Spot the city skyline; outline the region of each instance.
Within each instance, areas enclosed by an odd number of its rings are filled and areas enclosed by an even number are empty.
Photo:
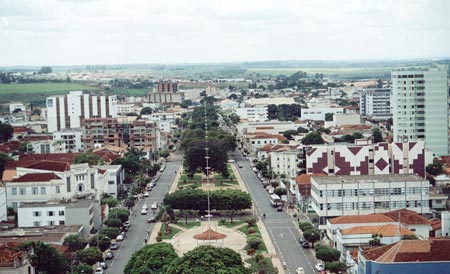
[[[135,0],[124,4],[118,1],[93,0],[75,1],[71,0],[17,1],[0,1],[0,50],[2,54],[0,66],[34,65],[127,64],[140,63],[201,63],[269,60],[358,60],[436,58],[450,56],[450,21],[446,19],[446,11],[450,9],[450,1],[373,1],[369,2],[357,0],[339,2],[339,6],[332,1],[285,1],[281,3],[272,0],[260,1],[172,1],[168,2]]]

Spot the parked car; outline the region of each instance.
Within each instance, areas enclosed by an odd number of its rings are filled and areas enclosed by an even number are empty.
[[[151,208],[153,210],[157,209],[158,208],[158,204],[159,203],[156,202],[152,203]]]
[[[124,235],[123,234],[119,234],[116,238],[117,241],[123,241],[124,239]]]
[[[325,268],[324,263],[320,261],[316,263],[315,267],[317,271],[323,271]]]
[[[301,245],[303,248],[310,248],[309,242],[305,241],[307,242],[302,242]]]
[[[146,209],[147,210],[148,209],[148,205],[147,204],[143,204],[142,209]]]
[[[154,216],[152,217],[148,219],[147,218],[147,223],[152,223],[156,222],[156,217]]]
[[[103,274],[104,272],[103,273],[103,268],[101,267],[97,267],[95,271],[95,274]]]
[[[110,245],[110,249],[113,250],[119,249],[118,248],[118,247],[117,243],[111,243]]]
[[[107,260],[109,260],[114,258],[114,256],[113,252],[109,251],[107,253],[106,251],[105,258]]]
[[[150,194],[147,190],[144,194],[144,197],[149,197]]]
[[[283,210],[282,206],[278,206],[277,209],[278,212],[282,212]]]
[[[104,269],[108,268],[107,267],[107,264],[104,260],[103,262],[99,262],[99,266],[103,268]]]
[[[125,227],[129,227],[130,225],[130,223],[131,222],[127,221],[123,223],[124,228]]]
[[[141,213],[141,215],[146,215],[147,213],[147,209],[146,208],[142,208]]]
[[[298,239],[299,244],[300,243],[301,244],[305,242],[307,242],[307,240],[305,238],[301,237]]]
[[[302,267],[298,267],[296,270],[296,274],[304,274],[305,272],[303,268]]]
[[[243,167],[242,164],[238,163],[238,168],[242,168]]]

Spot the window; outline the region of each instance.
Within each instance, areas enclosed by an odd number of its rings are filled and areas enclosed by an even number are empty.
[[[46,187],[41,187],[41,194],[44,194],[42,195],[46,194]]]
[[[12,195],[17,195],[17,188],[12,188],[11,191]]]
[[[40,221],[34,221],[33,224],[34,227],[40,227]]]
[[[20,195],[26,195],[26,188],[20,188],[19,191]]]
[[[48,226],[54,226],[55,224],[55,222],[53,221],[48,221]]]
[[[56,186],[55,189],[56,187],[56,192],[57,194],[61,193],[61,191],[60,186]]]
[[[32,193],[33,195],[37,195],[38,193],[38,187],[32,187]]]
[[[67,177],[66,180],[66,184],[67,192],[71,192],[71,186],[70,177]]]
[[[114,185],[115,183],[115,181],[109,180],[108,183],[110,185]]]
[[[12,202],[12,205],[13,209],[17,209],[18,207],[18,203],[16,202]]]
[[[59,225],[65,225],[65,221],[59,221]]]
[[[39,211],[33,211],[33,215],[34,217],[38,217],[41,216],[41,212]]]
[[[54,216],[54,212],[52,211],[48,211],[47,216]]]
[[[62,210],[63,211],[59,211],[59,216],[64,216],[65,212]]]

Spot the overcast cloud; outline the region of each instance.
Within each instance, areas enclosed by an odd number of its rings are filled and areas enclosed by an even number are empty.
[[[17,65],[62,65],[95,64],[215,62],[270,60],[329,60],[392,59],[450,57],[450,0],[375,0],[371,1],[357,0],[221,0],[150,0],[0,0],[0,66]]]

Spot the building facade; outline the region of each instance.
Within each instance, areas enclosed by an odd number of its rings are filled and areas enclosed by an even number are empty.
[[[389,88],[374,88],[372,89],[363,89],[360,95],[360,111],[361,117],[373,120],[384,120],[392,118],[392,107],[391,103],[392,95],[392,90]]]
[[[426,152],[424,141],[415,141],[417,142],[395,143],[382,143],[363,145],[318,145],[307,148],[306,159],[306,169],[307,173],[321,173],[329,175],[370,175],[393,174],[416,174],[422,177],[425,177],[425,166],[432,161],[432,157]]]
[[[84,147],[82,139],[83,135],[83,131],[80,127],[79,129],[65,129],[54,132],[53,133],[53,141],[58,142],[63,142],[65,146],[65,151],[63,152],[80,152],[84,151]]]
[[[301,169],[298,166],[299,161],[298,154],[301,153],[297,150],[288,151],[283,150],[281,151],[274,151],[270,152],[270,164],[272,171],[278,174],[284,174],[288,178],[294,178],[297,176],[297,172]]]
[[[335,108],[329,107],[331,108],[313,108],[301,109],[301,119],[304,120],[313,120],[317,121],[319,120],[324,121],[325,119],[325,115],[328,113],[339,114],[343,114],[345,109],[341,108]]]
[[[414,69],[393,70],[391,76],[392,77],[394,141],[408,141],[424,140],[427,148],[439,156],[449,154],[449,142],[448,137],[449,125],[448,110],[449,112],[448,93],[448,65],[426,68]]]
[[[80,128],[83,124],[83,120],[95,117],[104,118],[112,117],[111,118],[117,117],[117,111],[116,107],[117,103],[117,99],[115,95],[109,96],[98,96],[85,94],[81,91],[71,91],[69,94],[60,96],[54,96],[48,97],[46,101],[47,109],[48,132],[53,132],[67,128]]]
[[[6,193],[6,189],[4,186],[0,186],[0,222],[3,221],[7,220],[7,210]]]
[[[234,111],[241,119],[246,119],[251,122],[266,121],[268,120],[268,110],[267,106],[261,106],[257,107],[251,107],[239,108],[235,108]]]
[[[311,176],[311,205],[314,210],[319,216],[319,224],[322,229],[326,229],[326,220],[329,218],[346,215],[357,215],[375,213],[383,213],[399,209],[406,208],[421,214],[430,213],[429,202],[429,189],[430,185],[428,181],[416,175],[356,175],[354,176]]]

